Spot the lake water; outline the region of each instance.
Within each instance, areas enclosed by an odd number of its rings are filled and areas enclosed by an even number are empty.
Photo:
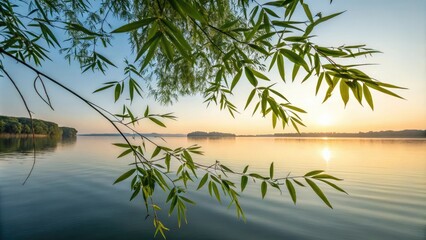
[[[247,223],[237,219],[234,210],[227,208],[227,204],[219,204],[204,191],[191,191],[188,196],[198,204],[187,209],[188,224],[178,229],[175,216],[168,218],[166,207],[160,217],[170,229],[166,239],[373,239],[426,239],[426,140],[411,139],[318,139],[262,138],[207,139],[166,138],[167,144],[174,146],[188,146],[196,143],[202,146],[206,154],[197,160],[209,165],[217,161],[235,169],[242,169],[247,165],[259,172],[268,172],[270,163],[274,162],[276,168],[275,175],[299,175],[315,169],[321,169],[345,180],[339,183],[350,195],[345,194],[321,185],[334,208],[330,209],[308,188],[297,188],[298,202],[295,207],[286,191],[281,195],[270,188],[265,199],[261,201],[259,184],[250,183],[242,198],[242,206],[246,213]],[[127,169],[131,159],[115,159],[120,150],[110,144],[122,141],[117,137],[78,137],[76,142],[53,143],[46,141],[38,144],[37,160],[33,173],[25,186],[21,185],[32,165],[31,145],[23,141],[0,139],[0,239],[153,239],[152,217],[145,220],[145,209],[141,198],[129,203],[130,194],[129,182],[112,185],[113,181]],[[166,200],[164,194],[159,192],[157,198],[160,204]]]

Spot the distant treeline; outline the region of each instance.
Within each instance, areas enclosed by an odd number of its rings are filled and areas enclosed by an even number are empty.
[[[187,137],[203,137],[212,138],[229,137],[236,137],[236,135],[231,133],[212,132],[210,132],[196,131],[187,134]]]
[[[76,137],[77,131],[76,129],[67,127],[60,127],[55,123],[41,120],[37,119],[33,119],[31,124],[31,119],[28,118],[16,117],[0,116],[0,134],[9,134],[13,135],[26,134],[32,134],[32,125],[35,134],[40,135],[45,135],[50,137],[63,138],[71,138]]]
[[[410,130],[394,131],[388,130],[386,131],[374,131],[354,133],[337,133],[333,132],[319,133],[303,133],[299,134],[291,133],[279,133],[273,135],[276,137],[348,137],[371,138],[426,138],[426,130]]]

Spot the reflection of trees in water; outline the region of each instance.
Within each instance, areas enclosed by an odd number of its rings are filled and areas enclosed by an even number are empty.
[[[63,146],[70,146],[75,144],[77,140],[77,138],[75,137],[72,137],[68,138],[64,138],[58,142]]]
[[[29,152],[33,151],[33,140],[30,136],[29,138],[0,138],[0,153],[21,152]],[[62,143],[64,145],[70,145],[75,144],[77,138],[71,138],[60,140],[56,138],[42,137],[44,138],[35,138],[35,147],[36,151],[40,151],[49,152],[54,151],[56,148],[58,143]]]

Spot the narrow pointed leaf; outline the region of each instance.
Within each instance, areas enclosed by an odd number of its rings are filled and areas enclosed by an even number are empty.
[[[306,181],[317,195],[318,195],[328,207],[333,208],[331,204],[330,203],[327,198],[319,187],[311,180],[307,178],[305,179]]]
[[[293,204],[296,204],[297,196],[296,198],[296,193],[295,189],[293,185],[290,181],[291,180],[286,179],[286,185],[288,190],[293,202],[295,203]]]
[[[267,192],[267,184],[264,180],[261,185],[261,190],[262,198],[263,200]]]
[[[131,176],[135,171],[137,169],[132,169],[126,172],[116,179],[116,181],[112,184],[115,184],[124,180]]]
[[[247,185],[248,181],[248,177],[244,175],[241,177],[241,192],[243,192]]]

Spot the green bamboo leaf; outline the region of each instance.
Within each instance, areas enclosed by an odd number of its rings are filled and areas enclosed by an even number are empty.
[[[321,181],[327,184],[337,190],[344,193],[348,194],[346,191],[339,187],[335,184],[323,179],[318,179]]]
[[[401,87],[394,85],[386,83],[380,82],[375,82],[377,85],[388,88],[393,88],[402,89],[406,89],[408,88]]]
[[[153,152],[151,158],[151,159],[158,155],[160,153],[161,149],[158,145]]]
[[[171,171],[170,170],[170,164],[171,158],[170,154],[167,154],[165,157],[165,163],[167,168],[167,172]]]
[[[255,69],[251,69],[255,77],[256,76],[258,78],[269,81],[271,80],[266,76],[260,72],[256,71]]]
[[[241,68],[234,77],[232,82],[231,85],[231,86],[230,90],[232,91],[233,89],[237,84],[241,77],[242,73],[242,68]]]
[[[293,29],[303,32],[303,30],[302,29],[295,26],[294,22],[286,21],[282,21],[274,20],[270,22],[272,23],[272,24],[276,26],[292,29]]]
[[[182,56],[189,60],[191,59],[191,56],[189,54],[190,50],[186,49],[175,37],[171,32],[170,30],[166,29],[165,32],[168,37],[168,39],[172,42],[174,46]]]
[[[163,34],[160,32],[158,32],[156,33],[144,43],[138,52],[136,56],[135,60],[138,60],[147,50],[151,48],[152,45],[156,43],[156,41],[157,41],[161,38]]]
[[[313,178],[318,179],[331,179],[339,181],[343,180],[338,178],[337,178],[331,175],[325,174],[319,174],[314,176],[313,177]]]
[[[360,104],[362,105],[362,97],[363,99],[362,89],[361,85],[356,81],[354,81],[350,87],[353,93],[353,94]]]
[[[341,50],[330,49],[328,48],[317,46],[316,45],[316,49],[321,53],[325,55],[333,57],[337,57],[346,56],[347,54]]]
[[[270,91],[284,100],[288,102],[288,99],[283,95],[279,92],[271,88],[270,90],[269,88]]]
[[[373,85],[375,84],[365,83],[367,86],[381,92],[398,98],[403,99],[404,99],[404,98],[386,89],[379,86]]]
[[[363,88],[364,96],[367,102],[371,108],[373,111],[374,109],[374,105],[371,93],[370,92],[367,85],[365,84],[363,84]]]
[[[325,171],[321,170],[313,170],[315,171],[311,171],[305,174],[304,176],[306,177],[316,175],[321,173]]]
[[[244,175],[241,177],[241,192],[243,192],[247,185],[248,181],[248,177]]]
[[[261,185],[261,190],[262,198],[263,200],[267,192],[267,184],[264,180]]]
[[[134,191],[129,201],[131,201],[137,196],[140,191],[141,188],[139,187],[137,187]]]
[[[166,37],[162,37],[161,40],[161,47],[163,51],[167,57],[170,61],[173,61],[174,57],[174,51]]]
[[[94,93],[99,92],[105,90],[114,86],[114,84],[109,84],[111,85],[107,85],[98,89],[93,92]]]
[[[183,196],[179,197],[186,202],[187,202],[193,205],[195,205],[197,204],[193,201]]]
[[[129,148],[131,149],[128,149],[122,152],[117,158],[120,158],[134,151],[132,150],[134,149]]]
[[[203,187],[208,179],[208,173],[206,173],[201,180],[197,188],[197,190],[198,190]]]
[[[137,147],[135,146],[133,146],[126,143],[114,143],[112,144],[118,147],[125,148]]]
[[[269,91],[266,89],[262,92],[261,99],[261,110],[263,114],[264,117],[267,113],[267,104],[269,95]]]
[[[141,67],[140,70],[141,71],[147,66],[155,54],[156,51],[158,46],[159,40],[161,39],[161,35],[160,37],[156,38],[149,48],[148,52],[145,57],[144,59]]]
[[[212,187],[212,189],[215,195],[217,200],[221,203],[220,194],[218,189],[215,183],[213,181],[211,185]]]
[[[349,87],[343,79],[340,82],[340,94],[345,106],[346,106],[347,103],[349,99]]]
[[[284,38],[285,41],[296,42],[303,42],[308,38],[304,36],[291,36],[289,37]]]
[[[249,105],[253,98],[255,94],[257,89],[255,87],[251,92],[248,98],[244,109],[246,109]]]
[[[168,215],[169,213],[169,216],[172,214],[174,209],[177,204],[178,197],[176,196],[175,195],[172,199],[172,201],[170,205],[169,211]]]
[[[248,175],[254,178],[261,179],[269,179],[266,177],[264,177],[256,173],[251,173]]]
[[[234,171],[224,165],[220,165],[221,168],[227,172],[229,172],[234,173]]]
[[[283,56],[280,54],[278,54],[277,58],[277,62],[279,73],[281,77],[281,78],[285,83],[285,78],[284,61]]]
[[[273,179],[274,173],[274,163],[272,162],[270,166],[270,170],[269,168],[270,172],[270,178]]]
[[[177,0],[179,1],[175,1],[176,3],[180,5],[180,9],[186,13],[189,16],[203,23],[206,21],[204,17],[201,13],[201,10],[195,9],[197,8],[188,2],[184,1]]]
[[[292,81],[293,83],[295,79],[300,68],[300,65],[294,64],[292,74]]]
[[[309,68],[307,64],[303,58],[296,53],[290,50],[284,48],[280,50],[285,57],[294,63],[299,65],[303,66],[306,71],[309,71]]]
[[[322,72],[319,77],[317,82],[315,95],[317,95],[317,94],[319,90],[324,76],[324,72]]]
[[[97,58],[98,57],[103,61],[112,66],[117,67],[116,65],[111,62],[111,61],[104,56],[98,53],[96,53]]]
[[[273,128],[275,128],[277,123],[277,116],[273,111],[272,116],[272,124]]]
[[[292,110],[302,113],[306,113],[306,111],[302,109],[289,104],[284,104],[283,106]]]
[[[314,22],[311,11],[310,10],[308,5],[304,3],[302,5],[306,15],[312,24]]]
[[[45,35],[48,35],[54,42],[59,48],[60,46],[60,45],[56,37],[49,28],[45,25],[39,22],[39,25],[43,33],[43,34],[46,33]],[[48,39],[47,36],[45,36],[46,40]]]
[[[224,30],[225,29],[229,28],[233,26],[239,22],[239,19],[237,19],[237,20],[225,22],[224,24],[220,26],[220,29]]]
[[[115,102],[120,98],[121,92],[121,86],[120,84],[116,84],[114,95]]]
[[[299,181],[295,179],[292,180],[298,185],[302,187],[305,187],[305,185]]]
[[[306,181],[317,195],[318,195],[328,207],[333,208],[331,204],[330,203],[327,198],[318,186],[311,180],[307,178],[305,178]]]
[[[261,47],[255,44],[249,44],[250,47],[263,54],[268,56],[269,55],[268,51],[267,51]]]
[[[123,174],[118,178],[116,180],[113,184],[115,184],[124,180],[128,178],[134,173],[136,169],[132,169],[128,171]]]
[[[186,51],[191,52],[191,47],[183,35],[180,29],[176,27],[173,23],[168,20],[164,18],[161,19],[161,20],[164,24],[170,31],[167,31],[167,32],[172,34]]]
[[[279,54],[278,50],[277,52],[275,52],[270,63],[270,65],[268,71],[270,71],[274,65],[276,60],[277,60],[277,57]]]
[[[166,125],[159,120],[153,117],[148,117],[151,121],[162,127],[166,127]]]
[[[244,168],[243,173],[245,174],[247,171],[249,167],[249,165],[248,165]]]
[[[149,113],[149,106],[147,106],[144,113],[144,117],[147,117]]]
[[[252,71],[249,67],[245,67],[244,70],[245,68],[245,74],[250,83],[255,87],[257,86],[258,82]]]
[[[267,8],[263,8],[266,12],[267,13],[272,16],[278,18],[280,18],[279,15],[278,15],[272,10]]]
[[[263,35],[262,35],[254,40],[252,41],[257,42],[261,42],[263,40],[268,39],[277,34],[275,33],[277,32],[269,32],[271,33],[267,33]],[[269,54],[270,53],[266,52],[267,53]]]
[[[78,24],[74,23],[68,23],[68,27],[70,30],[79,31],[84,33],[88,35],[95,36],[102,36],[101,34],[97,33],[94,32]]]
[[[320,55],[316,53],[314,56],[314,62],[316,75],[319,75],[320,74],[321,64],[319,56]]]
[[[155,18],[148,18],[138,21],[126,24],[112,31],[112,33],[120,33],[132,31],[139,28],[149,25],[151,23],[157,19]]]
[[[338,16],[346,11],[343,11],[338,13],[333,14],[323,17],[322,17],[317,20],[316,20],[315,24],[317,25],[318,24],[326,21]]]
[[[296,204],[297,196],[296,198],[296,193],[295,189],[293,185],[290,181],[291,180],[286,179],[286,185],[292,199],[295,205]]]

